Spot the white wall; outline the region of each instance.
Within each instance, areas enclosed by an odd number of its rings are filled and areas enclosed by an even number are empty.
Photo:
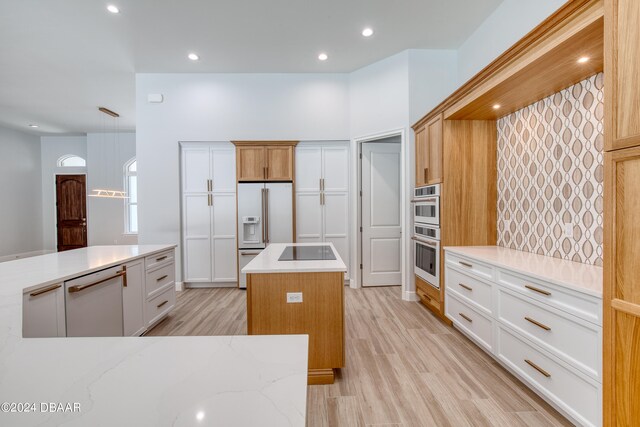
[[[407,128],[409,119],[409,59],[408,50],[400,53],[355,71],[349,75],[349,81],[351,137],[359,137],[374,134],[394,129]]]
[[[349,140],[349,108],[348,75],[342,74],[137,74],[136,79],[136,107],[139,190],[139,240],[141,244],[162,243],[180,244],[179,150],[178,141],[214,141],[259,139],[272,140],[284,139],[295,140]],[[163,104],[148,104],[146,96],[151,93],[164,94]],[[181,277],[181,266],[177,271]]]
[[[458,49],[458,86],[463,84],[544,20],[564,4],[567,0],[504,0],[502,4],[486,19]]]
[[[56,227],[55,186],[55,176],[58,174],[86,174],[86,168],[75,167],[71,168],[68,167],[62,168],[57,167],[57,160],[64,155],[73,154],[81,157],[87,160],[86,136],[45,136],[40,139],[42,180],[41,181],[42,195],[42,225],[43,245],[45,250],[55,251],[57,242]]]
[[[6,128],[0,128],[0,194],[1,205],[0,214],[0,256],[19,254],[42,250],[42,218],[40,141],[39,137]]]
[[[124,190],[124,165],[136,155],[136,133],[88,133],[87,138],[87,146],[88,192],[95,188],[103,188],[119,190]],[[88,245],[137,244],[137,235],[125,234],[125,200],[87,197],[88,229]]]

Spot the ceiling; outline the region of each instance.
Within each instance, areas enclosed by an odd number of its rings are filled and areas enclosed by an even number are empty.
[[[449,49],[458,47],[503,0],[154,0],[0,0],[0,124],[40,134],[96,132],[103,130],[103,120],[95,107],[104,106],[121,114],[120,129],[135,129],[135,73],[164,72],[316,73],[349,72],[409,48]],[[116,15],[106,12],[107,4],[116,4],[122,12]],[[373,37],[365,38],[360,33],[367,26],[375,30]],[[200,57],[199,61],[189,61],[186,55],[195,51]],[[327,52],[329,59],[323,62],[317,59],[319,52]],[[38,129],[29,129],[28,124],[38,124]]]

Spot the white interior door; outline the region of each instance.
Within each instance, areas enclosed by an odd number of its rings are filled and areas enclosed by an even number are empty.
[[[362,262],[363,266],[362,285],[367,286],[401,285],[401,180],[400,171],[401,165],[400,144],[394,143],[362,143],[362,168],[361,172],[362,194],[362,205],[361,218],[363,230],[362,235]]]

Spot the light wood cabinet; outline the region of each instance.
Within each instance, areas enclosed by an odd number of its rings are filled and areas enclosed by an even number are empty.
[[[606,181],[605,185],[604,298],[604,394],[605,426],[635,425],[640,416],[640,326],[640,236],[640,223],[637,216],[640,211],[640,147],[606,153],[605,158]]]
[[[640,86],[638,82],[640,78],[640,28],[640,2],[636,0],[605,0],[605,86],[606,90],[605,101],[606,110],[605,115],[605,135],[606,149],[611,150],[640,145]]]
[[[434,184],[442,182],[443,174],[443,118],[442,114],[438,114],[427,122],[421,127],[416,130],[415,152],[416,164],[416,187],[421,186]]]
[[[57,284],[48,285],[23,293],[23,337],[27,338],[58,337],[66,337],[65,318],[64,287],[62,283]]]
[[[250,142],[234,142],[237,147],[237,178],[238,182],[266,181],[293,181],[294,173],[294,160],[293,149],[296,142],[274,142],[270,143]]]
[[[261,146],[245,146],[237,148],[237,177],[238,181],[261,181],[266,179],[266,170],[265,147]]]

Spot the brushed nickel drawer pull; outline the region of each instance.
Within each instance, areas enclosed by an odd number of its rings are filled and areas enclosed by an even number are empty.
[[[471,268],[474,266],[472,264],[461,261],[459,261],[459,264],[466,267]]]
[[[529,317],[526,317],[525,315],[524,319],[533,324],[547,331],[551,331],[551,328]]]
[[[160,277],[157,280],[157,282],[159,282],[167,278],[168,276],[169,275],[164,275]]]
[[[530,285],[525,285],[525,289],[526,288],[530,290],[541,294],[546,296],[550,296],[551,294],[552,293],[535,287]]]
[[[552,375],[531,361],[527,359],[524,360],[524,361],[540,373],[549,379],[551,376]]]
[[[473,322],[473,320],[464,314],[463,313],[459,313],[460,316],[467,321],[471,323]]]
[[[61,287],[63,285],[59,284],[55,284],[47,287],[41,288],[35,291],[30,293],[30,296],[33,297],[47,293],[57,289]]]
[[[168,300],[165,300],[165,301],[161,303],[158,306],[157,304],[157,308],[161,308],[163,306],[168,303]]]
[[[156,262],[164,261],[163,260],[167,259],[167,256],[163,256],[158,258],[157,257]]]
[[[473,291],[473,288],[470,287],[462,283],[459,283],[459,286],[469,291]]]

